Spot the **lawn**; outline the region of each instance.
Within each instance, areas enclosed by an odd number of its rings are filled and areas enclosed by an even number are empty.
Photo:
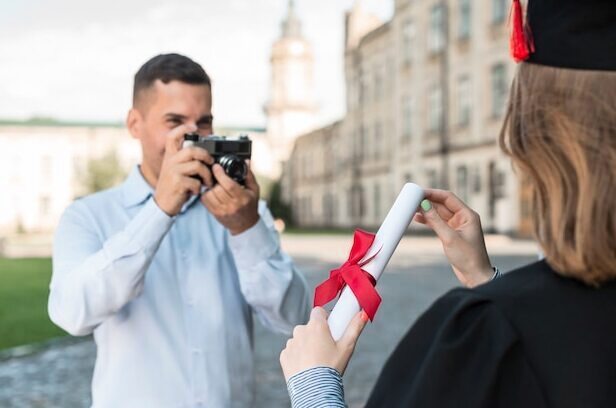
[[[63,331],[55,326],[49,319],[47,312],[48,289],[51,273],[51,259],[47,258],[37,259],[8,259],[0,258],[0,349],[38,342],[51,338],[66,335]]]

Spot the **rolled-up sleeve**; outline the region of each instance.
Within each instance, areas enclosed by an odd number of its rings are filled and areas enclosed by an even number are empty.
[[[332,368],[328,367],[316,367],[301,372],[288,379],[287,386],[292,408],[345,408],[343,383],[340,374]]]
[[[53,270],[48,307],[50,317],[53,322],[71,334],[76,335],[85,335],[90,333],[104,320],[140,294],[143,289],[144,275],[163,238],[170,228],[174,219],[165,214],[151,197],[121,231],[103,241],[96,228],[96,222],[91,209],[81,200],[75,202],[65,212],[55,233],[53,256]]]
[[[308,319],[310,308],[309,293],[305,280],[288,255],[282,251],[278,234],[274,227],[273,219],[263,200],[259,206],[260,219],[253,227],[242,233],[235,236],[230,236],[229,243],[238,271],[240,286],[245,298],[265,326],[275,331],[290,335],[294,326],[305,323]]]

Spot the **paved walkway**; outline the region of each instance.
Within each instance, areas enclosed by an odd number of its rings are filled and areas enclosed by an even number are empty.
[[[355,355],[348,368],[345,378],[346,397],[350,407],[362,407],[388,355],[411,324],[438,296],[457,284],[442,254],[439,242],[431,238],[407,238],[403,239],[386,273],[379,282],[379,290],[384,300],[375,322],[367,327],[359,342]],[[0,362],[0,407],[6,408],[47,407],[88,407],[90,402],[89,389],[95,353],[94,345],[89,339],[83,342],[55,347],[32,355],[12,359]],[[351,243],[351,237],[344,236],[286,235],[283,240],[283,246],[295,259],[312,287],[325,278],[329,270],[335,267],[344,260]],[[255,338],[255,353],[257,373],[257,407],[289,407],[286,390],[278,362],[278,356],[286,341],[285,337],[269,333],[257,324]],[[506,270],[536,259],[535,246],[531,243],[514,241],[501,237],[489,237],[487,243],[495,264]]]

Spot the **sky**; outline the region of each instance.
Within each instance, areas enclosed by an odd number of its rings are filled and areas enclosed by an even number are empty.
[[[74,121],[121,122],[130,107],[133,75],[148,58],[160,53],[177,52],[188,56],[201,63],[213,80],[213,109],[218,126],[266,126],[262,107],[268,98],[271,75],[269,61],[272,43],[280,36],[280,24],[287,11],[288,0],[124,0],[0,0],[0,119],[25,119],[33,117],[50,117],[60,120]],[[297,13],[302,21],[304,36],[312,43],[315,53],[315,92],[320,109],[317,123],[323,125],[344,115],[343,43],[344,12],[352,6],[354,0],[295,0]],[[394,0],[363,0],[364,6],[385,21],[392,17]]]

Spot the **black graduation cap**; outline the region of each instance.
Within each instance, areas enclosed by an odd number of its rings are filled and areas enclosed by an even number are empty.
[[[512,31],[511,36],[511,50],[513,58],[518,62],[523,61],[544,65],[563,68],[594,70],[616,70],[616,0],[527,0],[526,22],[524,20],[520,0],[513,0],[511,16]]]

